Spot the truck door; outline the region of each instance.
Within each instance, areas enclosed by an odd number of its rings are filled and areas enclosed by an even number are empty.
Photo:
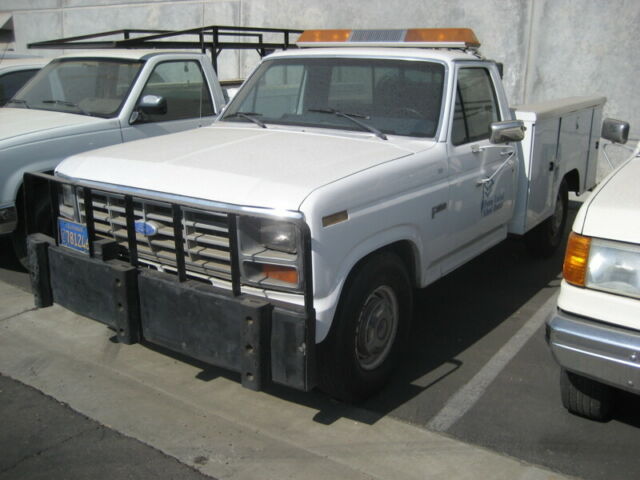
[[[450,210],[448,230],[452,253],[443,266],[444,273],[453,269],[504,238],[506,234],[506,224],[512,215],[515,189],[515,158],[509,157],[516,147],[507,145],[495,146],[489,143],[490,123],[504,119],[494,85],[496,72],[492,73],[485,63],[457,67],[455,86],[455,106],[451,121],[448,141],[450,181]]]
[[[151,73],[136,103],[146,95],[155,95],[163,97],[166,102],[166,113],[146,113],[136,110],[128,125],[122,126],[123,141],[127,141],[186,130],[213,123],[215,113],[207,82],[199,62],[195,60],[169,60],[157,64]]]

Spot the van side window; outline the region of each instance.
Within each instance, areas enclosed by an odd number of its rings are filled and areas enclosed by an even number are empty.
[[[488,70],[481,68],[464,68],[459,70],[456,91],[456,98],[454,116],[451,135],[451,141],[454,146],[489,138],[490,134],[490,124],[499,120],[499,112],[493,84]]]
[[[191,60],[189,61],[169,61],[158,64],[152,72],[140,98],[146,95],[159,95],[165,98],[167,103],[167,114],[144,114],[144,122],[156,122],[195,118],[214,115],[214,110],[207,83],[198,62]]]

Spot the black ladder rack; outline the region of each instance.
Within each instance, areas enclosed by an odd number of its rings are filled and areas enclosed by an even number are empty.
[[[293,48],[297,48],[296,44],[291,42],[291,35],[300,34],[303,30],[289,29],[244,27],[212,25],[184,30],[174,30],[123,29],[32,43],[28,44],[28,48],[48,49],[178,49],[199,50],[203,53],[210,52],[214,68],[217,72],[217,59],[222,50],[254,50],[262,57],[276,50]],[[272,35],[281,35],[281,41],[271,41],[267,42],[263,39],[265,34]],[[241,37],[243,41],[228,41],[227,37]],[[114,36],[122,36],[122,39],[108,39]],[[189,36],[197,36],[197,39],[188,39]]]

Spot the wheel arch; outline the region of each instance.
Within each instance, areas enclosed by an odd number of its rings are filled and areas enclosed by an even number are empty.
[[[572,192],[580,192],[580,177],[578,169],[573,169],[565,174],[564,178],[567,184],[568,190]],[[560,189],[560,183],[558,187]]]
[[[15,204],[19,214],[23,214],[22,210],[24,202],[24,181],[23,179],[24,173],[28,173],[25,170],[17,186],[15,196]],[[52,175],[54,174],[54,170],[46,170],[38,173],[42,173]]]
[[[336,316],[345,291],[348,287],[359,270],[374,257],[381,254],[390,253],[398,257],[402,265],[405,269],[408,275],[412,288],[417,288],[420,284],[420,251],[414,242],[408,239],[401,239],[386,244],[369,251],[353,262],[342,282],[336,287],[335,295],[330,295],[325,299],[333,305],[324,312],[328,318],[324,318],[317,326],[317,341],[321,342],[328,337],[335,326],[334,320]]]

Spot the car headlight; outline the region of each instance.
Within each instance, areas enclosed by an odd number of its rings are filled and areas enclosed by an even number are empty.
[[[632,297],[640,298],[640,246],[596,238],[586,237],[571,232],[565,258],[563,274],[566,281],[575,285]]]
[[[298,225],[289,221],[255,217],[241,216],[238,222],[238,228],[241,274],[241,281],[246,284],[268,288],[301,291],[303,286],[301,244],[301,234]]]
[[[75,190],[72,185],[64,184],[60,184],[60,190],[58,195],[59,203],[59,212],[61,216],[69,219],[77,221],[77,206]]]

